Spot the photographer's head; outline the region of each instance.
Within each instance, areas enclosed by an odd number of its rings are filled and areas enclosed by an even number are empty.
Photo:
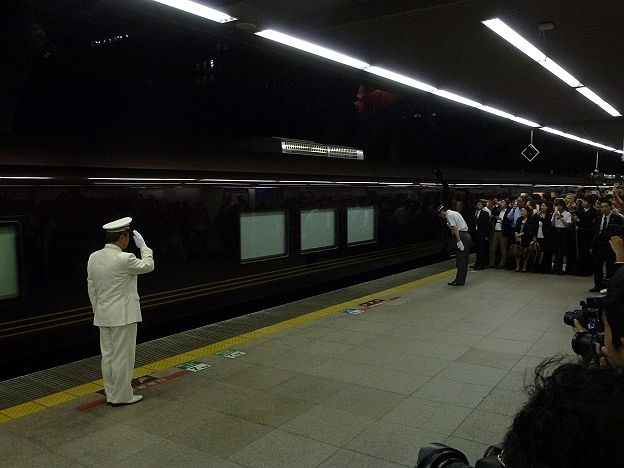
[[[529,390],[529,400],[514,418],[512,426],[505,438],[503,459],[507,468],[603,468],[621,466],[624,459],[624,445],[622,441],[622,429],[624,425],[624,375],[610,369],[587,367],[581,364],[565,364],[556,368],[551,375],[546,376],[558,361],[549,361],[537,367],[534,385]]]
[[[609,282],[607,294],[603,301],[603,320],[605,327],[605,345],[602,350],[602,354],[606,356],[607,360],[613,365],[617,367],[624,368],[624,270],[620,270]]]

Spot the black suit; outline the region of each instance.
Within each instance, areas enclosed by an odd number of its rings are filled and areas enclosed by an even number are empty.
[[[594,278],[595,288],[601,289],[604,287],[603,278],[603,266],[606,265],[607,274],[607,278],[611,278],[615,271],[615,255],[609,243],[609,236],[608,232],[609,226],[623,224],[622,218],[611,213],[604,229],[603,228],[603,215],[596,216],[593,223],[593,233],[591,242],[594,267]]]
[[[487,265],[488,245],[488,241],[489,239],[491,226],[490,219],[488,212],[482,210],[478,212],[475,210],[472,216],[471,236],[475,245],[476,257],[475,268],[482,269]]]
[[[590,252],[593,234],[593,223],[598,214],[597,210],[592,207],[586,211],[582,209],[576,212],[576,216],[580,219],[576,226],[576,231],[578,250],[578,257],[577,274],[584,275],[590,274],[593,270],[593,262]]]

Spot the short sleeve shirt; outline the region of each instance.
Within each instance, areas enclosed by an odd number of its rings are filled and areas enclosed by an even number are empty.
[[[555,218],[554,226],[557,228],[562,228],[566,227],[564,224],[564,222],[568,224],[572,222],[572,216],[570,212],[568,211],[563,211],[565,212],[561,213],[561,218]]]
[[[447,210],[447,216],[446,218],[447,224],[450,228],[457,227],[458,230],[466,232],[468,231],[468,227],[464,219],[460,213],[451,210]]]

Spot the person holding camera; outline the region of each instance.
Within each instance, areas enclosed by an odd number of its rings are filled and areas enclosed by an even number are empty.
[[[561,258],[561,268],[558,272],[564,276],[567,272],[568,246],[568,230],[572,222],[572,214],[567,210],[566,203],[562,198],[555,201],[555,208],[551,220],[553,228],[551,268],[553,273],[556,273],[555,267]]]
[[[612,214],[612,205],[610,200],[602,199],[600,202],[600,215],[594,219],[593,228],[593,233],[590,251],[593,257],[594,273],[594,287],[590,289],[590,292],[600,292],[604,287],[604,277],[603,270],[606,266],[607,278],[611,278],[614,273],[615,255],[609,243],[610,236],[609,231],[610,226],[623,224],[622,218]]]

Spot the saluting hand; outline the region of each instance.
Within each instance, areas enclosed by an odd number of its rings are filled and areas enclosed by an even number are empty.
[[[135,230],[133,232],[133,237],[135,244],[139,249],[143,247],[146,247],[146,244],[143,238],[139,232]]]

